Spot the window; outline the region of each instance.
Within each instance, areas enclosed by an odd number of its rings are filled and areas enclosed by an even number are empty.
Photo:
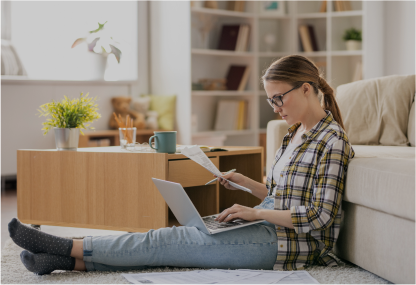
[[[70,48],[77,38],[86,37],[88,32],[98,28],[98,23],[105,23],[105,30],[119,45],[122,53],[119,65],[113,53],[109,55],[105,75],[105,80],[137,80],[138,68],[138,5],[136,1],[107,2],[103,1],[91,2],[72,2],[48,1],[24,2],[16,1],[11,3],[11,40],[17,52],[30,79],[59,80],[96,80],[100,78],[100,64],[102,64],[101,56],[88,51],[85,42],[73,48]]]

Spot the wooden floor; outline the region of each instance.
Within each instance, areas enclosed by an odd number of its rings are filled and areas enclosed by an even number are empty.
[[[1,191],[1,248],[3,248],[6,242],[9,238],[8,228],[8,224],[12,218],[17,217],[17,200],[16,189],[7,189]],[[117,235],[126,233],[127,232],[101,230],[78,228],[63,227],[51,226],[41,226],[41,230],[47,233],[59,236],[68,237],[72,236],[76,237],[81,236],[89,236],[112,235]]]

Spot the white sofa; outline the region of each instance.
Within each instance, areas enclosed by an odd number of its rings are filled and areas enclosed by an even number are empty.
[[[410,76],[392,76],[368,80],[364,80],[339,86],[336,93],[336,99],[340,108],[346,131],[355,152],[355,157],[349,164],[343,202],[343,215],[340,234],[334,249],[336,255],[394,283],[415,283],[415,105],[414,101],[415,89],[415,75]],[[280,146],[289,126],[283,119],[268,122],[267,131],[267,169],[270,169],[276,152]]]

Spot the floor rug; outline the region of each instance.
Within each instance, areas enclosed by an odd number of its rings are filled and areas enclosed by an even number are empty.
[[[159,272],[186,271],[193,270],[202,268],[189,268],[159,267],[145,270],[116,272],[88,272],[66,271],[55,271],[48,275],[38,276],[27,270],[20,261],[20,253],[23,249],[16,245],[10,238],[6,243],[2,251],[1,262],[1,284],[17,284],[21,283],[28,284],[66,283],[73,284],[131,284],[120,274],[124,273]],[[339,266],[330,268],[322,266],[312,266],[306,269],[317,281],[323,284],[392,284],[392,283],[353,264],[342,260],[332,255],[338,262]]]

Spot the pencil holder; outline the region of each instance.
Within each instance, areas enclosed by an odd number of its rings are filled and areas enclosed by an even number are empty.
[[[135,148],[136,136],[136,129],[135,127],[133,128],[119,128],[120,145],[121,149],[133,149]]]

